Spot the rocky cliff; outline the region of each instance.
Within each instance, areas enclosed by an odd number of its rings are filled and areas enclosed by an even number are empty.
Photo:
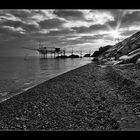
[[[130,62],[135,63],[140,57],[140,31],[136,33],[120,42],[116,44],[109,49],[101,56],[99,57],[102,57],[102,60],[106,60],[110,61],[114,60],[115,61],[119,61],[121,63],[132,63]]]

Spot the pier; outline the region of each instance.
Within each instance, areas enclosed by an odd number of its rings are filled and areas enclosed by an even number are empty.
[[[54,47],[39,47],[38,49],[36,48],[32,48],[22,47],[25,49],[36,51],[39,53],[40,58],[48,58],[48,56],[49,54],[51,58],[55,58],[61,56],[65,56],[66,52],[65,49],[62,49]]]
[[[66,50],[64,49],[62,49],[58,47],[46,47],[45,45],[45,47],[41,45],[40,41],[39,43],[39,47],[37,48],[33,48],[29,47],[31,48],[27,47],[22,47],[25,49],[36,51],[39,53],[40,58],[44,58],[42,59],[48,58],[48,56],[51,58],[82,58],[83,56],[83,52],[82,50],[78,51],[74,51],[72,47],[72,50],[70,51],[67,50],[67,54],[68,53],[72,54],[69,56],[66,55]],[[79,55],[75,55],[74,52],[77,53],[79,53]],[[89,55],[90,57],[90,54]]]
[[[41,58],[47,58],[48,54],[52,55],[51,56],[51,58],[55,58],[61,56],[65,56],[65,50],[61,50],[60,48],[50,48],[46,47],[42,47],[36,50],[38,51]]]

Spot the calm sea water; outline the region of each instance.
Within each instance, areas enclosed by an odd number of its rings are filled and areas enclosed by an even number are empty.
[[[72,58],[65,59],[40,59],[36,57],[30,57],[26,60],[23,59],[25,58],[19,57],[0,57],[0,102],[15,95],[27,90],[28,89],[34,86],[52,78],[67,71],[71,70],[91,62],[92,61],[88,58],[79,58],[71,59]]]

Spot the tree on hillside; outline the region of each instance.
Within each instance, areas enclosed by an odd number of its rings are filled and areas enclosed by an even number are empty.
[[[100,47],[99,50],[94,52],[91,56],[92,57],[98,57],[108,50],[108,49],[112,47],[111,45],[106,45],[108,46]]]

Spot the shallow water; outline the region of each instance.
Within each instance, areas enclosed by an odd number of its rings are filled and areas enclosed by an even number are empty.
[[[50,79],[56,76],[65,72],[76,68],[91,62],[90,58],[80,58],[70,59],[72,58],[64,59],[40,59],[36,57],[30,57],[26,60],[23,59],[25,58],[19,57],[0,57],[0,100],[3,100],[4,98],[12,95],[13,96],[19,92],[25,91],[31,87]]]

